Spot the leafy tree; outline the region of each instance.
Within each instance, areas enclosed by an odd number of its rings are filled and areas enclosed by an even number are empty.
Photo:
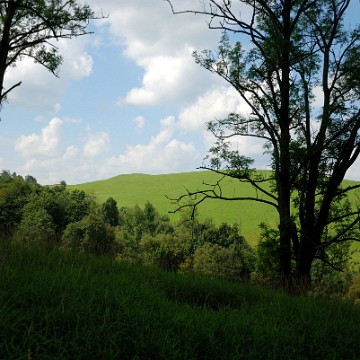
[[[233,244],[239,244],[239,246],[249,246],[246,241],[244,237],[240,236],[239,233],[238,227],[235,223],[232,227],[226,223],[222,223],[219,227],[212,226],[202,232],[200,239],[200,243],[208,242],[212,244],[217,244],[223,247],[227,248]]]
[[[37,183],[37,180],[32,176],[28,174],[28,175],[25,176],[25,181],[29,182],[30,183]]]
[[[33,201],[38,202],[48,213],[53,219],[55,226],[57,235],[59,240],[60,240],[62,233],[66,227],[69,222],[69,215],[68,210],[70,202],[70,193],[66,191],[64,187],[50,187],[46,186],[41,188],[41,191],[33,196]]]
[[[65,229],[62,238],[62,246],[63,246],[72,250],[81,250],[82,248],[82,243],[84,236],[84,229],[82,224],[81,221],[77,221],[79,222],[73,222],[68,224]]]
[[[112,254],[114,249],[115,236],[115,232],[113,227],[106,223],[104,221],[98,214],[91,213],[84,217],[81,221],[70,223],[66,228],[63,235],[63,245],[68,248],[75,250],[82,250],[87,251],[95,255],[99,255]]]
[[[157,211],[153,205],[148,201],[147,201],[144,208],[143,212],[144,218],[144,224],[145,232],[151,234],[149,235],[154,235],[159,222],[159,215]]]
[[[253,271],[253,259],[246,257],[251,254],[240,251],[233,245],[227,248],[225,248],[217,244],[205,243],[196,249],[193,258],[193,269],[195,273],[212,277],[223,278],[236,282],[249,280],[250,273]]]
[[[8,89],[3,89],[5,73],[9,66],[13,66],[24,57],[28,57],[33,58],[35,62],[40,64],[56,75],[59,67],[62,62],[62,58],[57,48],[52,42],[52,40],[65,39],[69,39],[83,35],[88,34],[86,29],[90,20],[96,18],[88,5],[82,5],[75,0],[5,0],[0,2],[0,105],[9,92],[21,84],[21,82],[14,84]]]
[[[82,248],[87,251],[95,255],[111,254],[113,250],[113,247],[115,239],[115,235],[114,228],[104,222],[100,216],[93,214],[88,214],[82,221],[84,232],[84,237],[82,243]]]
[[[9,170],[3,170],[0,175],[0,182],[1,184],[10,183],[13,179],[17,177],[16,173],[11,174]]]
[[[167,271],[177,272],[180,267],[180,265],[185,259],[188,250],[186,244],[174,235],[168,234],[162,234],[160,233],[155,236],[146,235],[142,238],[139,245],[140,245],[141,255],[144,263],[149,263]]]
[[[137,205],[131,208],[122,208],[120,214],[122,218],[123,223],[121,224],[123,228],[125,237],[130,241],[138,245],[143,235],[147,234],[154,236],[160,232],[172,233],[174,231],[173,227],[169,223],[170,219],[166,216],[161,216],[155,208],[149,201],[145,205],[143,210]]]
[[[209,152],[208,162],[201,167],[251,184],[256,192],[252,195],[237,198],[263,202],[276,209],[279,216],[279,242],[278,247],[279,271],[286,283],[292,279],[292,259],[296,262],[294,274],[297,280],[309,284],[311,280],[311,267],[317,257],[332,267],[337,267],[326,254],[332,244],[359,239],[357,230],[360,220],[360,209],[354,205],[347,207],[346,196],[360,185],[340,187],[345,175],[360,153],[360,110],[359,105],[360,85],[359,70],[360,48],[360,25],[351,28],[345,24],[345,14],[351,0],[275,0],[270,2],[263,0],[209,0],[203,2],[202,10],[181,11],[202,14],[210,17],[209,28],[225,29],[217,53],[206,51],[194,54],[196,62],[213,73],[219,75],[235,88],[250,110],[247,114],[231,113],[227,118],[209,122],[209,130],[216,136],[216,142]],[[272,169],[270,175],[257,173],[252,167],[253,160],[232,149],[230,137],[254,137],[264,140],[266,153],[270,154]],[[190,193],[192,197],[198,195],[195,205],[207,198],[236,199],[232,196],[226,197],[221,191],[221,179],[212,189]],[[252,45],[245,48],[240,42],[232,43],[226,31],[240,35]],[[237,5],[241,5],[251,15],[241,17]],[[340,214],[334,212],[333,208],[347,209]],[[322,95],[317,97],[320,107],[314,101],[316,92]],[[167,0],[175,13],[172,3]]]
[[[23,216],[15,235],[15,241],[29,245],[36,245],[49,246],[51,247],[55,245],[55,225],[52,218],[45,209],[40,206],[39,203],[28,203],[24,208],[23,212]]]
[[[110,196],[102,206],[102,216],[104,221],[110,225],[114,227],[118,226],[119,224],[119,211],[117,207],[117,202],[111,197]]]
[[[279,231],[278,229],[274,229],[270,227],[264,223],[260,223],[261,232],[261,236],[256,248],[256,271],[266,278],[271,277],[273,278],[279,276],[279,259],[278,252],[280,240]]]
[[[3,171],[0,177],[0,233],[2,237],[9,237],[13,232],[21,220],[24,206],[29,202],[30,196],[35,190],[34,186],[24,180],[21,176],[17,176],[15,173],[11,175],[9,171]]]
[[[91,208],[95,206],[95,199],[90,195],[85,192],[85,191],[77,189],[72,189],[69,194],[69,201],[66,208],[67,218],[67,223],[76,222],[82,220],[86,215],[90,214]]]

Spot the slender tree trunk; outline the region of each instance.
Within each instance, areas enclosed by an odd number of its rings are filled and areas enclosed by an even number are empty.
[[[311,266],[316,254],[316,250],[314,246],[314,242],[312,241],[310,228],[302,232],[301,237],[300,245],[296,260],[296,266],[295,277],[297,284],[301,289],[306,290],[308,289],[311,283]]]
[[[280,267],[280,274],[281,278],[288,283],[290,283],[291,275],[291,230],[290,207],[290,192],[288,184],[288,180],[285,179],[284,184],[280,179],[279,194],[279,214],[280,222],[279,226],[280,236],[279,259]],[[286,177],[287,172],[285,172]]]
[[[280,60],[281,76],[280,88],[281,106],[279,113],[279,121],[281,138],[280,139],[280,150],[278,182],[279,214],[280,222],[279,226],[280,234],[280,246],[279,251],[280,273],[281,279],[289,284],[291,280],[291,231],[292,227],[290,206],[291,200],[290,171],[290,144],[291,140],[290,131],[290,118],[289,114],[290,98],[290,60],[291,16],[291,4],[292,0],[285,0],[283,14],[283,35]]]
[[[14,15],[17,8],[17,4],[12,1],[9,1],[6,11],[6,16],[5,20],[3,24],[2,35],[0,42],[0,105],[2,100],[4,91],[3,90],[4,81],[5,73],[7,66],[7,62],[9,50],[10,38],[10,31]]]

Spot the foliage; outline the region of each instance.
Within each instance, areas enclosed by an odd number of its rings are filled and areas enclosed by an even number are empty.
[[[114,250],[115,235],[115,231],[113,227],[106,223],[104,221],[100,216],[91,213],[83,218],[81,221],[70,223],[66,228],[63,237],[63,242],[66,247],[75,250],[84,250],[92,254],[96,255],[113,254]]]
[[[92,207],[93,209],[96,205],[95,199],[90,195],[84,191],[77,189],[72,189],[69,194],[69,201],[66,208],[67,216],[67,223],[76,222],[82,220],[86,216],[90,214]]]
[[[0,187],[2,214],[5,223],[10,219],[13,223],[12,231],[7,237],[9,241],[28,245],[53,247],[60,246],[67,249],[101,255],[109,255],[138,264],[150,265],[175,273],[194,273],[200,275],[227,279],[235,282],[252,280],[259,283],[261,279],[276,278],[279,265],[277,256],[279,239],[279,232],[266,225],[262,225],[262,235],[256,252],[240,234],[239,225],[223,223],[216,227],[211,219],[201,220],[197,210],[193,212],[190,206],[182,211],[181,220],[176,224],[171,223],[169,217],[161,215],[149,201],[141,208],[137,205],[131,208],[123,207],[118,211],[116,201],[110,197],[105,203],[100,205],[93,196],[80,189],[68,190],[64,184],[50,187],[27,181],[20,177],[5,170],[0,177]],[[344,293],[349,283],[350,270],[349,265],[350,247],[348,242],[339,243],[335,242],[328,247],[327,260],[345,272],[343,277],[336,277],[329,268],[317,260],[312,271],[314,282],[313,294]],[[351,205],[345,201],[331,210],[340,216]],[[332,280],[337,286],[329,287]],[[117,218],[118,226],[114,226]],[[328,234],[333,230],[329,227]]]
[[[33,203],[29,202],[24,208],[23,211],[23,215],[14,237],[14,241],[34,246],[45,246],[53,247],[55,243],[55,225],[51,216],[48,212],[37,203]]]
[[[174,272],[178,271],[187,254],[188,250],[185,243],[175,236],[168,234],[157,234],[156,236],[146,235],[140,240],[140,250],[142,254],[144,263],[149,263],[156,266],[161,269]]]
[[[14,231],[21,220],[23,208],[29,201],[30,194],[34,192],[36,188],[35,188],[21,177],[4,170],[0,176],[0,233],[2,237],[11,236]]]
[[[184,11],[210,16],[209,27],[224,30],[217,53],[205,49],[202,53],[194,52],[195,61],[209,71],[220,76],[236,89],[242,100],[249,108],[248,113],[231,113],[226,118],[211,121],[208,127],[216,139],[214,146],[210,148],[206,163],[201,167],[230,178],[249,183],[256,191],[255,196],[227,196],[221,192],[221,178],[211,188],[187,193],[183,197],[196,198],[194,206],[210,198],[230,200],[250,200],[266,204],[276,209],[279,216],[279,235],[278,252],[280,277],[289,283],[293,274],[297,280],[310,285],[311,269],[315,259],[320,259],[334,269],[347,256],[345,250],[339,258],[331,256],[333,244],[360,239],[357,230],[360,220],[359,205],[346,206],[346,199],[359,185],[341,188],[341,183],[347,171],[353,164],[360,152],[359,132],[360,128],[360,113],[359,104],[360,84],[357,72],[360,53],[360,25],[348,27],[344,25],[350,1],[346,0],[297,1],[291,0],[269,2],[261,0],[240,2],[251,12],[252,16],[241,18],[235,10],[235,1],[222,1],[212,0],[203,2],[202,10],[192,10]],[[262,140],[266,153],[270,155],[272,170],[271,175],[259,176],[252,166],[253,160],[234,150],[233,137],[254,137]],[[231,33],[241,35],[250,42],[252,46],[245,46],[227,34]],[[315,92],[322,91],[321,106],[314,104]],[[183,12],[175,12],[172,2],[167,0],[175,14]],[[297,263],[292,267],[292,258]]]
[[[240,251],[234,244],[226,248],[216,244],[206,243],[196,249],[193,258],[193,264],[192,266],[193,270],[196,274],[209,276],[213,278],[222,278],[237,282],[242,281],[248,281],[250,277],[250,274],[253,270],[251,255],[250,253]]]
[[[25,176],[25,181],[29,182],[30,183],[37,183],[37,180],[32,176],[28,174],[28,175]]]
[[[354,278],[354,279],[351,285],[348,290],[348,296],[352,298],[353,299],[355,303],[359,304],[360,302],[360,274]]]
[[[67,248],[74,250],[80,250],[82,247],[82,243],[84,236],[84,232],[83,225],[80,220],[77,222],[73,222],[68,224],[64,231],[62,238],[62,245]]]
[[[90,214],[81,221],[84,231],[84,237],[82,243],[83,249],[94,255],[100,255],[109,254],[113,253],[113,248],[115,237],[114,228],[104,222],[101,217],[94,214]]]
[[[104,221],[110,225],[114,227],[118,226],[119,224],[119,211],[117,207],[117,202],[111,197],[110,196],[102,206],[102,216]]]
[[[129,241],[135,244],[139,244],[142,236],[148,234],[152,236],[155,236],[157,232],[173,233],[173,227],[169,223],[169,218],[166,216],[161,216],[151,203],[147,202],[143,210],[137,205],[131,208],[122,208],[120,212],[122,214],[123,222],[122,226],[124,231],[124,237]]]
[[[195,171],[184,173],[152,175],[140,174],[123,174],[109,179],[68,186],[70,190],[76,188],[95,195],[99,202],[104,202],[110,197],[114,197],[120,207],[131,208],[137,204],[143,204],[148,200],[160,214],[166,214],[175,210],[179,205],[173,201],[169,201],[169,198],[177,198],[185,189],[202,188],[205,180],[214,184],[218,179],[218,174],[205,171]],[[218,224],[225,222],[229,224],[238,223],[242,234],[252,246],[256,246],[260,233],[258,223],[266,221],[275,226],[278,220],[275,208],[270,208],[265,204],[257,202],[245,202],[240,204],[236,202],[223,202],[209,200],[197,205],[203,223],[207,218]],[[247,196],[256,192],[249,184],[236,181],[230,178],[225,178],[221,181],[223,194],[231,196],[235,193],[241,196]],[[183,219],[184,211],[168,214],[172,225]],[[257,173],[265,175],[269,172],[264,170]],[[356,183],[345,181],[346,185]]]
[[[262,275],[260,276],[266,277],[277,278],[279,275],[279,258],[278,254],[279,240],[279,231],[274,229],[270,227],[265,223],[261,223],[260,227],[262,231],[261,236],[256,248],[256,271]]]

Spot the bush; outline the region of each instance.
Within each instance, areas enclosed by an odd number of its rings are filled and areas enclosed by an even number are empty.
[[[52,217],[48,214],[46,210],[42,208],[38,208],[33,204],[31,203],[24,207],[24,212],[23,217],[14,236],[14,241],[22,243],[29,245],[38,245],[53,246],[56,244],[55,227]]]
[[[148,263],[156,266],[161,269],[168,271],[176,272],[180,269],[180,264],[184,261],[187,252],[186,245],[184,248],[184,244],[181,244],[176,236],[168,234],[159,234],[155,236],[145,235],[140,242],[140,250],[142,258],[144,263]]]
[[[360,304],[360,274],[356,276],[348,290],[348,291],[347,295],[352,299],[353,299],[355,303]]]
[[[216,244],[206,243],[196,249],[193,258],[193,271],[198,274],[209,276],[213,278],[224,278],[235,282],[244,281],[248,281],[250,277],[250,274],[253,270],[253,254],[250,252],[242,252],[237,249],[235,245],[226,248]]]
[[[77,221],[79,222],[75,222],[68,224],[63,234],[62,241],[62,245],[67,248],[74,250],[79,250],[82,248],[82,244],[84,237],[84,229],[83,225],[81,221]]]
[[[105,223],[101,217],[95,214],[89,214],[80,221],[69,224],[64,231],[63,240],[64,246],[75,250],[84,250],[96,255],[113,254],[115,250],[115,229],[109,225]]]

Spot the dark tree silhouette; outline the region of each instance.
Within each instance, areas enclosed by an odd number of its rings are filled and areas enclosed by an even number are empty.
[[[332,262],[326,251],[335,244],[350,240],[359,240],[360,209],[356,204],[350,204],[346,196],[360,185],[341,186],[348,169],[353,165],[359,154],[360,148],[359,138],[360,118],[359,98],[360,90],[359,66],[360,62],[360,27],[345,25],[345,14],[351,0],[208,0],[202,2],[202,9],[174,11],[177,2],[180,7],[182,2],[165,0],[169,3],[174,14],[187,13],[201,14],[208,17],[210,29],[224,29],[218,52],[206,51],[194,54],[196,62],[213,73],[220,76],[233,86],[251,110],[248,114],[231,113],[227,118],[211,121],[208,126],[217,139],[202,168],[252,184],[257,193],[254,197],[238,198],[264,202],[276,208],[279,216],[279,239],[278,251],[281,275],[287,283],[292,277],[292,259],[296,261],[295,279],[309,284],[311,280],[310,272],[314,259],[319,258],[334,268],[341,268],[341,264]],[[270,155],[272,170],[270,175],[260,175],[251,166],[254,161],[233,150],[229,141],[230,137],[253,137],[265,140],[265,151]],[[195,206],[208,198],[235,200],[221,194],[221,180],[210,189],[189,193],[180,198],[191,196]],[[241,43],[230,41],[237,35],[247,38],[252,47],[246,51]],[[315,90],[322,95],[317,97],[320,107],[314,104]],[[245,12],[249,11],[251,15],[242,17],[238,6]]]

